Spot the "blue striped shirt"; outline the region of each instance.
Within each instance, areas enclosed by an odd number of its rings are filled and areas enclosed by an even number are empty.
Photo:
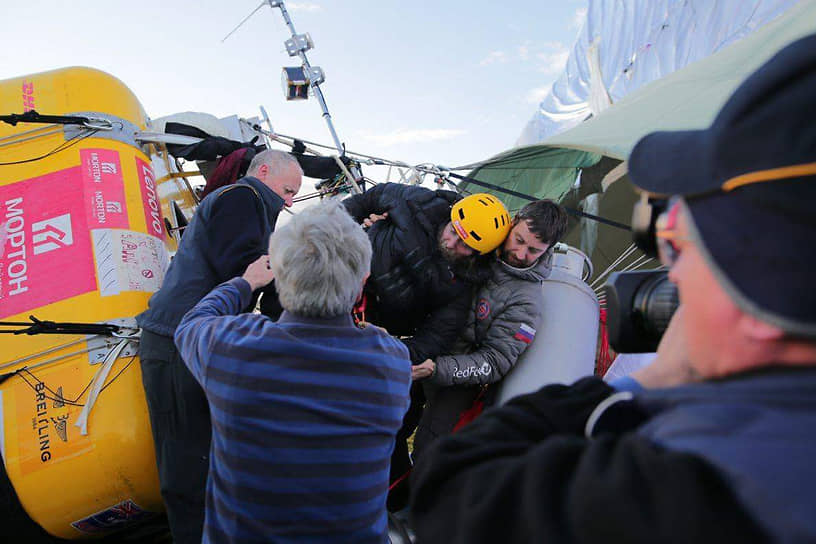
[[[285,312],[277,323],[260,314],[236,314],[248,305],[251,295],[249,284],[239,277],[217,287],[183,317],[174,337],[182,357],[208,397],[212,423],[212,439],[203,542],[320,542],[387,543],[387,517],[385,504],[388,488],[389,466],[395,436],[408,405],[411,379],[409,353],[405,346],[378,327],[357,328],[349,315],[324,319],[304,318]]]

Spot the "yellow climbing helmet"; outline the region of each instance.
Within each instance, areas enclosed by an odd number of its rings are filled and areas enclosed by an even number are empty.
[[[511,220],[506,208],[500,200],[490,194],[481,193],[468,196],[455,203],[451,209],[451,222],[458,235],[466,245],[482,254],[489,253],[501,245],[511,229]]]

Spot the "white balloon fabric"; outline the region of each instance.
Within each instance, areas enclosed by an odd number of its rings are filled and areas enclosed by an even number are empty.
[[[535,144],[573,127],[647,83],[663,77],[689,64],[706,57],[747,35],[782,14],[797,2],[791,0],[589,0],[584,25],[571,51],[564,71],[539,106],[538,111],[525,127],[517,142],[517,146]]]

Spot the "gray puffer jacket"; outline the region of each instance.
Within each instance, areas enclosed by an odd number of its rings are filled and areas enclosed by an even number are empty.
[[[476,294],[473,311],[469,315],[467,324],[462,336],[451,352],[461,354],[440,356],[435,359],[436,371],[429,381],[436,386],[467,385],[481,385],[498,382],[509,372],[525,349],[530,345],[540,324],[542,312],[543,298],[541,282],[550,275],[552,254],[548,251],[537,263],[526,269],[515,268],[498,259],[492,263],[492,277]]]

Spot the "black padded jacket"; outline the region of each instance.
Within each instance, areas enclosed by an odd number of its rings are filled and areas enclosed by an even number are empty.
[[[364,193],[347,198],[342,202],[356,221],[361,222],[371,214],[389,213],[387,219],[375,223],[367,230],[373,249],[371,272],[365,291],[367,299],[366,320],[385,328],[393,335],[411,337],[405,340],[415,365],[449,350],[464,325],[470,305],[474,277],[466,274],[444,259],[438,248],[439,231],[450,221],[450,206],[462,197],[453,192],[392,183],[376,185]]]

